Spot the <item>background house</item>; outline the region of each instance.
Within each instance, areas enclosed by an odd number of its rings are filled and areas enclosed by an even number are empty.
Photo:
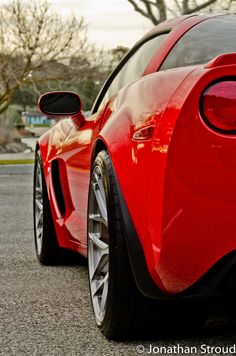
[[[37,111],[25,111],[27,112],[22,112],[22,120],[25,125],[28,126],[32,127],[33,126],[51,126],[53,120],[44,115]]]

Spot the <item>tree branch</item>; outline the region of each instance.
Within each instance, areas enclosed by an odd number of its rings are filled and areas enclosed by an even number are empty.
[[[151,1],[145,0],[139,0],[146,6],[148,18],[152,21],[153,24],[157,25],[159,22],[159,21],[154,15],[152,9],[153,4],[151,3],[149,2]],[[155,2],[154,5],[155,7]]]
[[[217,1],[218,0],[209,0],[199,5],[194,7],[195,8],[189,8],[189,0],[183,0],[183,9],[182,14],[191,14],[199,11],[211,5]]]
[[[158,0],[154,1],[146,0],[128,0],[129,3],[131,3],[135,11],[138,12],[142,15],[150,20],[154,25],[158,25],[159,23],[167,19],[166,12],[166,4],[164,0]],[[141,7],[138,5],[138,1],[144,5],[145,9],[145,10]],[[154,14],[154,10],[155,8],[156,15]]]
[[[138,12],[145,17],[149,18],[148,17],[148,13],[143,10],[143,9],[139,7],[135,1],[136,0],[126,0],[130,3],[131,3],[134,8],[135,11]]]
[[[82,18],[79,21],[74,17],[63,19],[58,15],[50,11],[49,3],[45,0],[34,1],[27,3],[21,0],[10,0],[7,4],[0,7],[0,106],[5,107],[16,90],[29,82],[29,73],[35,73],[38,75],[33,79],[41,81],[53,80],[60,77],[60,73],[57,73],[53,66],[58,67],[58,61],[69,60],[73,52],[80,50],[84,50],[84,56],[86,56],[84,43],[86,43],[84,22]],[[48,63],[51,65],[51,71],[43,70]],[[42,72],[39,73],[40,67]]]

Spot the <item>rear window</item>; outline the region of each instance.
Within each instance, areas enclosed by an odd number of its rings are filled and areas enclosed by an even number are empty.
[[[167,56],[160,68],[162,70],[179,67],[197,64],[202,64],[206,63],[220,54],[236,52],[236,15],[225,15],[206,20],[197,25],[192,28],[181,37]]]

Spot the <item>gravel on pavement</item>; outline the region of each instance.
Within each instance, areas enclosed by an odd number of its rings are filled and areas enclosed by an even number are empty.
[[[200,346],[204,344],[213,347],[228,346],[236,343],[235,330],[223,330],[189,338],[152,340],[153,341],[137,341],[115,342],[106,340],[97,328],[93,318],[90,302],[86,264],[80,265],[49,267],[42,266],[37,262],[34,251],[32,217],[32,172],[21,174],[22,170],[0,174],[0,289],[0,355],[7,356],[15,355],[46,356],[74,356],[139,355],[157,354],[165,355],[163,348],[160,353],[160,347],[173,347],[177,345],[184,347],[195,346],[198,350],[196,354],[202,355]]]

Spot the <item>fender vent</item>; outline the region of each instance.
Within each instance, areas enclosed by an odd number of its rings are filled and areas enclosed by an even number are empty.
[[[65,214],[66,207],[65,206],[65,202],[63,194],[61,182],[60,175],[59,163],[58,160],[53,160],[51,165],[52,171],[52,179],[54,192],[59,210],[62,216]]]

